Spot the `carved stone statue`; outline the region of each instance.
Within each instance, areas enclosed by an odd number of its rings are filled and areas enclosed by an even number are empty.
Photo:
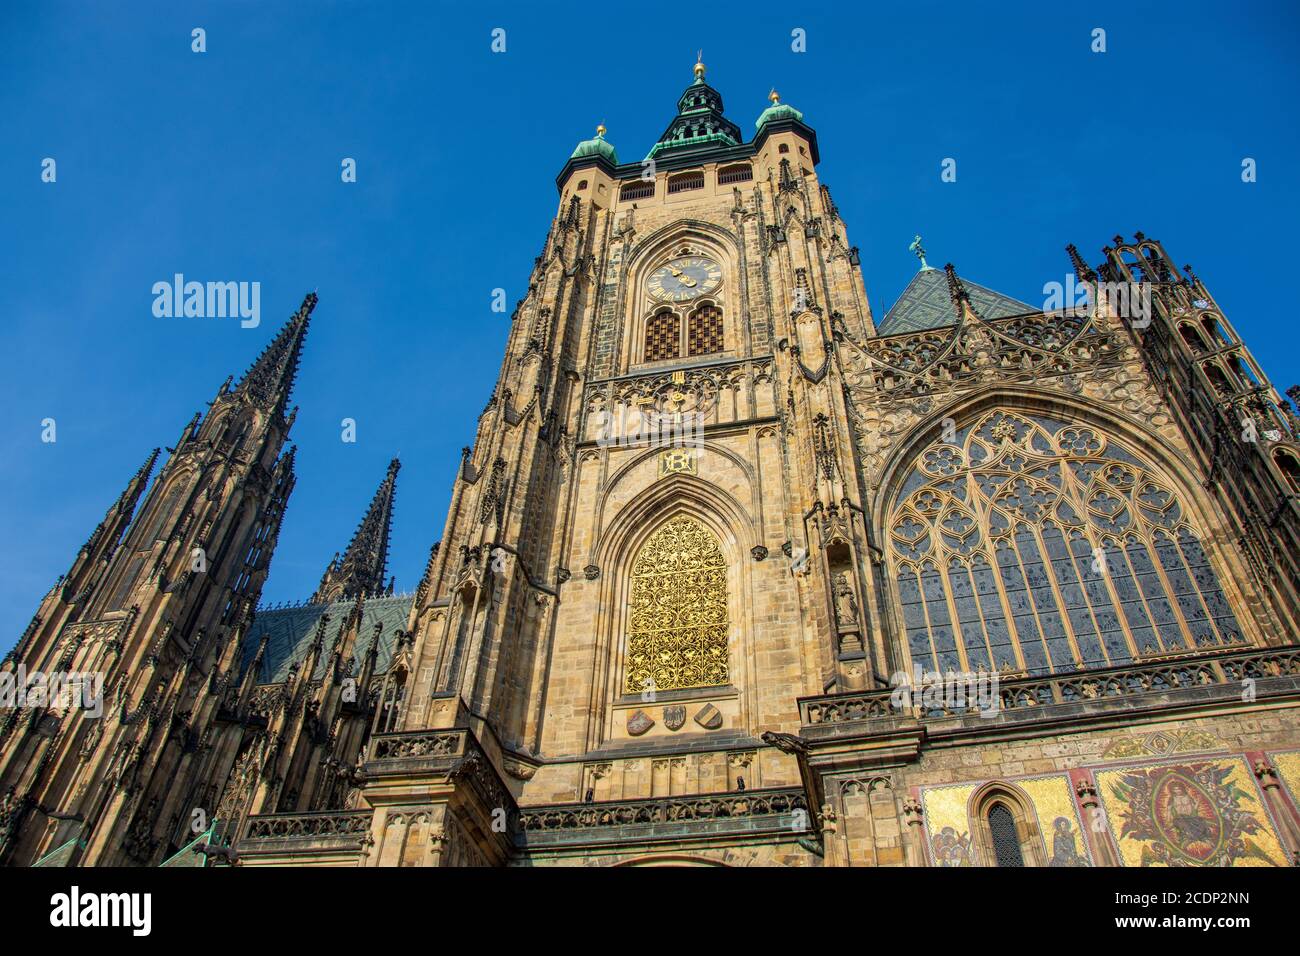
[[[858,623],[858,609],[850,575],[846,570],[836,573],[834,589],[835,612],[838,623],[842,626],[847,626]]]

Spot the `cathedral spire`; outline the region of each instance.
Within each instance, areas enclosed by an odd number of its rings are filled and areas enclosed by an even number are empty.
[[[952,263],[947,263],[944,268],[950,298],[954,307],[960,312],[959,302],[968,299],[965,288]]]
[[[723,103],[720,93],[709,85],[705,79],[705,68],[702,59],[698,59],[693,68],[694,79],[678,100],[678,114],[651,149],[647,159],[661,157],[668,152],[675,158],[695,160],[698,153],[734,147],[742,143],[743,139],[740,129],[723,115]]]
[[[83,552],[91,552],[101,539],[106,529],[114,535],[113,542],[118,539],[129,523],[160,454],[160,448],[154,448],[145,463],[136,471],[112,506],[108,510],[103,521],[96,527],[83,547]]]
[[[305,297],[299,310],[288,321],[276,337],[261,353],[240,382],[236,390],[245,394],[258,404],[272,405],[283,412],[292,388],[311,315],[318,300],[316,293],[312,292]]]
[[[328,603],[353,598],[362,594],[373,597],[385,594],[386,565],[397,474],[400,468],[400,461],[394,458],[369,507],[342,557],[336,555],[327,568],[316,593],[312,596],[311,603]]]
[[[132,513],[141,495],[148,483],[149,478],[162,450],[156,446],[147,459],[129,481],[114,507],[120,513]]]

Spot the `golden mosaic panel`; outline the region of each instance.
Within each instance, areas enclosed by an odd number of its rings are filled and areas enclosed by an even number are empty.
[[[1124,866],[1285,866],[1285,856],[1266,811],[1262,805],[1251,772],[1241,757],[1139,765],[1096,771],[1098,790]]]
[[[1014,781],[1030,798],[1037,816],[1040,833],[1047,846],[1047,860],[1049,866],[1066,867],[1091,865],[1081,822],[1067,775],[1053,776]]]
[[[1045,855],[1049,866],[1090,866],[1087,845],[1067,774],[1049,776],[1007,780],[1028,796],[1039,832],[1046,844]],[[956,867],[982,865],[971,829],[968,808],[971,795],[985,780],[959,785],[923,789],[921,796],[931,858],[934,865]]]
[[[1282,753],[1273,753],[1269,756],[1283,783],[1290,794],[1294,803],[1300,804],[1300,750]]]
[[[1158,757],[1181,753],[1188,753],[1227,749],[1227,744],[1210,733],[1200,730],[1177,731],[1173,730],[1163,730],[1145,734],[1126,735],[1115,738],[1101,757],[1106,760],[1142,757]]]
[[[968,801],[977,784],[959,786],[928,788],[922,791],[925,824],[932,863],[937,866],[951,867],[974,866],[976,863],[967,811]]]

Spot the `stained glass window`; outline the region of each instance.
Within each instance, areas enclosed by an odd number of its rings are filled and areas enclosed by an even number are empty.
[[[908,651],[915,666],[940,670],[1052,673],[1115,665],[1196,648],[1245,643],[1241,630],[1184,506],[1161,474],[1142,458],[1092,427],[995,409],[924,452],[903,483],[889,523],[890,558]]]
[[[629,693],[727,684],[729,677],[728,640],[727,565],[717,540],[701,523],[683,514],[668,521],[648,539],[634,561],[631,574],[624,690]]]

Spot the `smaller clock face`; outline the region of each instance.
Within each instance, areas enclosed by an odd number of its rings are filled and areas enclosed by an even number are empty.
[[[649,292],[655,298],[662,301],[683,302],[716,290],[721,284],[722,274],[720,265],[710,259],[698,256],[685,256],[673,260],[653,272],[648,283]]]

